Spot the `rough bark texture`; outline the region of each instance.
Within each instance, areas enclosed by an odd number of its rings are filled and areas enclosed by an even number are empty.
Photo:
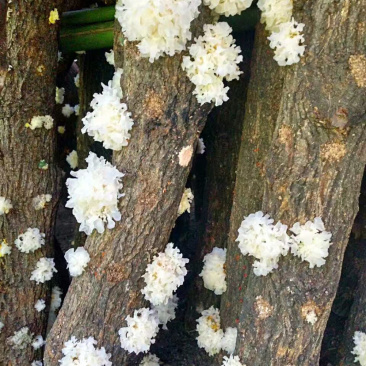
[[[262,93],[261,98],[255,98],[252,108],[257,110],[257,114],[249,113],[245,122],[249,129],[244,132],[253,142],[242,148],[237,178],[235,203],[232,215],[228,255],[228,292],[223,296],[221,306],[224,324],[230,325],[237,320],[239,333],[236,350],[244,364],[253,366],[266,365],[318,365],[321,341],[339,280],[343,255],[358,207],[358,197],[366,158],[365,119],[365,89],[361,86],[365,76],[363,71],[355,66],[364,52],[365,23],[366,0],[327,2],[319,1],[294,1],[294,18],[306,24],[305,35],[307,47],[306,56],[299,64],[281,69],[267,60],[269,56],[259,57],[267,46],[264,33],[261,29],[257,35],[257,55],[254,61],[253,89]],[[244,216],[261,208],[274,218],[290,226],[297,221],[304,222],[318,216],[322,217],[326,227],[333,235],[333,243],[326,263],[322,268],[309,269],[307,264],[290,255],[280,261],[278,270],[265,277],[256,277],[248,266],[248,260],[239,254],[235,240],[240,222]],[[273,118],[268,118],[268,103],[274,103],[272,96],[277,93],[279,104],[271,114]],[[313,310],[319,319],[313,326],[305,321],[306,313]],[[263,86],[268,78],[277,80],[277,86],[272,84],[269,93]],[[262,129],[257,129],[256,121],[260,121]],[[345,129],[335,127],[346,124]],[[245,290],[240,298],[237,294]],[[268,143],[268,148],[260,149]],[[243,160],[246,153],[249,158]]]
[[[178,207],[189,171],[190,162],[186,167],[179,165],[178,153],[186,146],[194,148],[205,121],[210,106],[199,107],[195,98],[192,94],[193,86],[186,77],[181,68],[181,55],[163,58],[153,63],[140,57],[135,43],[125,42],[123,60],[118,58],[122,52],[116,52],[118,66],[123,66],[122,88],[124,92],[124,98],[133,116],[135,122],[129,146],[119,152],[114,153],[114,165],[126,174],[123,180],[125,197],[119,201],[122,218],[114,230],[108,230],[102,235],[91,234],[86,243],[86,247],[92,257],[87,270],[79,277],[73,280],[57,320],[50,334],[45,356],[46,366],[57,365],[63,345],[72,335],[77,337],[94,336],[112,355],[111,360],[117,365],[137,365],[142,356],[129,355],[121,348],[117,330],[126,324],[124,320],[127,315],[146,304],[140,291],[145,282],[140,278],[154,254],[163,250],[166,245],[177,214]],[[201,15],[193,29],[200,30],[204,22],[209,20],[207,15]],[[117,46],[121,35],[116,34]]]
[[[58,195],[57,188],[58,177],[54,159],[55,143],[55,130],[38,129],[33,131],[25,127],[33,116],[51,114],[54,103],[57,56],[57,25],[50,25],[48,19],[50,11],[56,6],[54,1],[42,0],[26,1],[21,0],[8,3],[8,20],[4,23],[0,23],[1,34],[6,34],[6,38],[1,40],[4,46],[1,53],[0,86],[0,195],[10,199],[14,207],[7,216],[0,216],[0,242],[5,238],[12,248],[11,254],[0,259],[0,319],[5,325],[0,334],[0,365],[29,365],[35,358],[40,360],[41,350],[36,351],[29,345],[23,350],[16,350],[6,343],[7,338],[23,327],[28,327],[35,335],[44,334],[47,321],[47,310],[40,313],[35,310],[34,303],[41,298],[49,302],[49,284],[39,285],[29,279],[39,257],[52,257],[52,226],[54,210]],[[46,245],[34,253],[26,254],[20,252],[14,245],[14,240],[29,227],[36,227],[46,234]],[[32,204],[32,198],[40,194],[53,194],[52,202],[43,210],[36,211]],[[49,170],[39,170],[38,163],[44,159],[49,165]],[[6,12],[1,12],[0,17],[6,17]]]
[[[196,165],[192,170],[192,174],[199,180],[199,176],[203,174],[203,182],[198,181],[196,185],[204,185],[204,189],[195,190],[195,201],[200,199],[202,214],[197,225],[188,230],[198,231],[194,249],[194,260],[191,265],[191,276],[195,275],[195,279],[191,286],[189,293],[186,321],[190,328],[195,328],[198,312],[213,305],[219,307],[220,297],[204,287],[202,278],[198,276],[202,269],[202,258],[215,247],[225,248],[230,225],[230,214],[232,206],[237,164],[241,140],[245,110],[245,104],[250,73],[250,62],[253,46],[254,30],[240,35],[236,35],[236,44],[241,47],[244,59],[241,65],[242,74],[239,81],[230,82],[229,100],[222,107],[214,109],[210,115],[202,135],[206,147],[206,151],[202,158],[205,158],[205,162],[197,161]],[[202,157],[198,155],[197,160]]]

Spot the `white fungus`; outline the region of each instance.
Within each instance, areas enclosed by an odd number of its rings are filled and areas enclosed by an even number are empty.
[[[105,52],[105,56],[107,63],[108,63],[113,66],[115,65],[114,58],[114,52],[112,48],[109,52]]]
[[[34,252],[36,250],[42,247],[45,243],[45,234],[40,232],[41,231],[37,228],[28,228],[26,232],[22,234],[20,234],[14,243],[19,250],[24,253]]]
[[[60,308],[62,300],[61,298],[62,294],[62,293],[61,289],[57,286],[56,286],[52,288],[50,310],[54,312],[55,311]]]
[[[4,215],[9,213],[9,212],[13,207],[13,206],[10,200],[4,197],[0,196],[0,215]]]
[[[104,347],[96,348],[97,342],[93,337],[85,338],[81,340],[77,340],[76,337],[72,336],[69,341],[65,342],[62,352],[64,356],[60,361],[59,359],[60,366],[112,366],[112,362],[109,360],[112,354],[107,354]]]
[[[155,306],[153,305],[151,310],[155,310],[157,314],[159,320],[159,324],[162,325],[162,329],[166,330],[167,328],[167,323],[172,320],[175,319],[175,313],[178,303],[178,297],[174,294],[168,301],[166,304],[160,304]]]
[[[228,327],[225,332],[223,337],[222,340],[221,348],[229,354],[233,354],[235,350],[236,343],[237,337],[237,328],[229,327]]]
[[[80,86],[80,74],[78,73],[74,78],[74,83],[77,88],[81,87]]]
[[[139,41],[138,48],[142,57],[149,57],[149,61],[153,62],[161,56],[165,54],[172,56],[176,53],[184,50],[187,40],[191,39],[190,24],[199,14],[198,8],[202,0],[118,0],[116,8],[116,17],[120,23],[125,37],[130,41]]]
[[[305,25],[303,23],[299,23],[292,19],[291,21],[284,23],[279,24],[278,31],[272,33],[268,38],[270,42],[270,48],[275,49],[274,54],[275,54],[274,59],[281,66],[291,65],[300,61],[300,56],[303,56],[305,51],[305,45],[303,45],[304,41],[305,41],[304,37],[301,33]]]
[[[310,324],[314,325],[316,322],[318,318],[314,310],[312,310],[308,312],[305,317],[306,321]]]
[[[183,258],[183,257],[178,248],[173,248],[173,243],[169,243],[164,252],[160,253],[156,256],[154,256],[152,263],[147,265],[146,273],[142,277],[144,278],[146,285],[141,291],[144,295],[146,300],[150,301],[154,305],[167,304],[169,299],[177,289],[177,288],[183,284],[185,275],[187,274],[186,265],[190,260]]]
[[[77,151],[73,150],[66,156],[66,160],[69,165],[70,165],[71,169],[76,169],[78,166],[78,156]]]
[[[65,206],[73,209],[73,213],[77,221],[81,224],[79,230],[84,232],[89,236],[95,228],[99,233],[103,233],[105,229],[105,223],[107,224],[107,228],[111,229],[115,227],[115,221],[120,221],[121,215],[118,209],[118,199],[123,196],[120,192],[123,186],[120,181],[124,174],[119,171],[102,157],[98,158],[96,154],[90,153],[86,160],[88,167],[75,172],[70,173],[74,178],[67,179],[66,183],[69,195],[69,199]]]
[[[117,69],[112,80],[106,85],[102,84],[103,89],[102,93],[95,93],[92,101],[90,105],[93,111],[87,113],[82,120],[84,126],[81,131],[93,137],[95,141],[102,142],[105,148],[117,151],[128,145],[129,140],[131,136],[129,131],[132,129],[134,122],[131,117],[131,113],[127,111],[127,104],[121,103],[122,91],[120,84],[122,69]]]
[[[228,17],[228,16],[232,16],[240,13],[250,7],[253,1],[254,0],[203,0],[203,3],[220,15],[222,14]]]
[[[239,79],[239,75],[242,73],[239,69],[238,64],[242,61],[241,50],[239,46],[235,46],[235,41],[231,34],[232,28],[225,22],[219,22],[213,25],[209,24],[204,25],[204,35],[195,39],[195,43],[189,47],[189,52],[190,56],[184,56],[182,66],[190,80],[196,87],[193,93],[196,95],[198,101],[201,105],[205,103],[215,102],[215,105],[218,106],[228,99],[227,93],[230,88],[224,86],[224,80],[230,81],[235,79]]]
[[[72,277],[76,277],[82,274],[87,265],[90,260],[90,257],[88,252],[83,247],[79,247],[75,250],[72,248],[65,252],[65,258],[67,263],[67,267],[69,270],[70,274]]]
[[[34,281],[36,281],[37,284],[46,282],[47,281],[51,280],[54,272],[56,273],[57,271],[55,267],[54,260],[53,258],[48,258],[42,257],[44,258],[40,258],[36,265],[36,269],[32,272],[30,279]]]
[[[265,23],[266,27],[265,26],[266,30],[273,32],[279,30],[279,26],[281,23],[285,23],[290,21],[292,16],[293,4],[293,0],[259,0],[257,4],[258,7],[261,11],[261,23]]]
[[[69,104],[65,104],[62,108],[62,114],[67,118],[68,118],[75,112],[73,107]]]
[[[46,129],[51,129],[53,126],[53,119],[50,115],[47,115],[43,116],[36,116],[32,117],[31,123],[26,123],[26,127],[32,129],[30,130],[35,130],[35,129],[44,127]]]
[[[354,362],[359,362],[361,366],[366,366],[366,335],[365,333],[360,331],[356,331],[353,338],[355,346],[352,351],[351,353],[356,356]]]
[[[39,335],[35,337],[32,343],[32,347],[36,350],[44,346],[46,342],[44,340],[42,336],[43,335]]]
[[[11,248],[8,244],[6,240],[7,239],[3,239],[1,243],[0,241],[0,258],[6,256],[4,255],[9,255],[11,252]]]
[[[78,104],[74,106],[75,115],[78,116],[79,116],[80,112],[80,105]]]
[[[206,146],[205,146],[203,138],[199,138],[198,141],[196,151],[197,154],[204,154],[205,152]]]
[[[184,192],[181,199],[178,210],[178,216],[182,215],[183,213],[187,211],[189,214],[190,212],[190,207],[192,202],[194,198],[194,196],[190,188],[185,188]]]
[[[202,277],[204,283],[204,287],[212,291],[217,295],[221,295],[225,292],[227,287],[226,280],[225,266],[226,256],[226,249],[214,247],[211,253],[206,254],[203,260],[204,264],[202,272],[198,275]]]
[[[140,366],[158,366],[160,365],[160,361],[158,357],[157,356],[152,354],[147,354],[142,360],[140,364]]]
[[[265,276],[278,267],[278,262],[281,255],[285,256],[288,252],[290,245],[290,239],[286,232],[288,227],[280,222],[273,226],[273,219],[259,211],[244,218],[238,231],[239,234],[236,240],[239,242],[238,246],[243,255],[249,255],[255,257],[256,259],[253,264],[254,270],[254,274],[258,276]]]
[[[12,336],[7,339],[7,343],[11,345],[14,349],[18,349],[21,350],[26,348],[32,341],[33,334],[29,332],[29,328],[27,327],[23,327],[18,331],[14,332],[13,336]]]
[[[48,194],[42,194],[33,198],[32,202],[35,209],[36,210],[41,210],[45,208],[47,203],[48,203],[51,201],[52,197],[52,195]]]
[[[302,261],[307,261],[309,264],[309,268],[319,267],[325,264],[325,259],[329,253],[329,248],[331,244],[331,239],[332,233],[325,231],[324,223],[320,217],[316,217],[313,222],[308,221],[303,225],[301,225],[297,221],[290,230],[294,235],[291,236],[292,241],[291,246],[291,252],[296,256],[300,257]]]
[[[60,88],[56,87],[55,100],[56,104],[63,104],[64,100],[65,89],[64,88]]]
[[[126,320],[127,326],[120,329],[118,333],[120,337],[121,347],[131,353],[133,352],[137,354],[141,352],[145,352],[149,351],[151,344],[155,343],[155,336],[157,335],[159,328],[159,321],[156,312],[147,308],[142,308],[134,311],[133,317],[127,316]]]
[[[240,361],[239,357],[231,355],[230,357],[224,356],[223,358],[223,362],[222,366],[245,366]]]
[[[40,312],[44,310],[46,306],[45,301],[46,300],[40,299],[35,303],[35,306],[34,306],[37,311]]]

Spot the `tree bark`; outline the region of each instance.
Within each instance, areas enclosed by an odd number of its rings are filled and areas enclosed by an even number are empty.
[[[192,146],[193,152],[211,105],[200,107],[192,94],[193,86],[187,78],[181,67],[182,55],[162,58],[152,64],[147,59],[141,58],[135,44],[125,42],[122,59],[120,50],[116,50],[117,61],[115,65],[123,67],[122,86],[124,97],[135,121],[129,145],[120,152],[114,152],[113,163],[118,169],[126,174],[123,180],[125,197],[120,200],[121,222],[116,224],[116,228],[101,235],[92,234],[87,240],[86,247],[90,254],[91,258],[88,268],[81,276],[73,280],[57,320],[50,334],[46,348],[45,362],[47,366],[58,365],[64,343],[73,335],[79,338],[94,336],[100,345],[106,347],[107,351],[112,353],[111,362],[120,365],[136,365],[141,356],[131,355],[121,349],[117,330],[125,325],[125,317],[146,304],[140,291],[145,284],[141,276],[154,255],[165,248],[176,217],[179,204],[190,168],[190,163],[186,166],[180,166],[178,154],[185,146]],[[202,29],[202,25],[210,19],[205,11],[194,24],[195,34]],[[120,49],[121,35],[118,31],[116,35],[116,46]]]
[[[55,147],[55,128],[48,130],[43,128],[32,131],[24,126],[30,122],[33,116],[51,114],[54,105],[55,85],[55,77],[57,65],[57,25],[48,23],[49,12],[56,6],[55,1],[43,0],[26,1],[20,0],[7,3],[8,9],[0,12],[0,17],[4,17],[4,22],[0,22],[0,29],[2,48],[0,54],[1,61],[0,66],[0,195],[10,199],[14,207],[9,214],[0,216],[0,242],[5,238],[12,248],[12,253],[0,259],[0,320],[5,325],[0,334],[0,365],[28,365],[35,357],[40,359],[41,351],[34,351],[30,344],[25,350],[17,350],[8,345],[6,339],[23,327],[28,327],[34,335],[44,334],[47,321],[47,311],[37,312],[33,306],[38,299],[45,299],[49,304],[49,287],[47,283],[38,285],[29,279],[40,257],[52,257],[52,242],[54,209],[57,202],[59,181],[54,157]],[[45,234],[46,245],[31,254],[21,253],[14,245],[14,240],[29,227],[38,228]],[[31,199],[40,194],[53,194],[52,200],[44,210],[35,211]],[[48,170],[39,170],[38,165],[41,160],[45,160],[49,166]]]
[[[259,27],[256,40],[257,54],[254,61],[254,70],[250,88],[262,94],[262,98],[248,99],[248,114],[245,121],[249,144],[243,143],[240,155],[233,212],[232,211],[228,257],[228,290],[222,298],[221,307],[224,324],[232,324],[235,316],[239,332],[236,351],[245,365],[318,365],[321,341],[339,280],[343,255],[358,207],[358,198],[366,158],[364,70],[361,66],[363,61],[365,28],[361,26],[365,18],[366,0],[333,2],[316,1],[298,1],[294,3],[294,18],[305,24],[306,55],[299,64],[281,69],[272,61],[263,29]],[[309,269],[307,264],[290,255],[281,260],[278,269],[266,277],[256,277],[248,266],[253,261],[240,255],[235,241],[240,223],[244,216],[261,209],[290,227],[297,221],[304,222],[318,216],[322,217],[327,230],[332,232],[332,245],[325,265],[321,268]],[[307,312],[314,310],[318,318],[314,325],[308,324],[304,318]],[[268,78],[277,82],[266,89]],[[271,112],[266,111],[269,104],[275,106]],[[270,54],[265,56],[264,46]]]

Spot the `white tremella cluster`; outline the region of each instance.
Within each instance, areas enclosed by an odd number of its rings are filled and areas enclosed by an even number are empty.
[[[202,277],[204,283],[204,287],[212,291],[217,295],[221,295],[225,292],[227,287],[226,280],[225,266],[226,256],[226,249],[214,247],[211,253],[209,253],[205,256],[203,260],[204,264],[202,272],[198,275]]]
[[[230,355],[230,357],[224,356],[223,358],[223,362],[222,366],[245,366],[240,361],[239,357],[237,356]]]
[[[10,200],[4,197],[0,196],[0,215],[4,215],[9,213],[9,212],[13,207],[13,206]]]
[[[34,281],[38,284],[43,283],[52,279],[53,273],[56,273],[57,271],[55,267],[54,260],[53,258],[46,258],[44,257],[39,259],[39,260],[36,264],[36,268],[32,273],[30,279]]]
[[[109,360],[111,356],[110,354],[107,354],[104,347],[100,348],[96,348],[97,341],[93,337],[85,338],[81,340],[77,340],[76,337],[72,336],[71,339],[64,344],[64,348],[62,349],[63,357],[59,362],[61,366],[77,366],[81,365],[86,366],[112,366],[112,362]]]
[[[70,165],[71,169],[76,169],[78,166],[78,156],[77,151],[73,150],[66,156],[66,160],[69,165]]]
[[[41,210],[45,208],[47,203],[48,203],[51,201],[52,197],[52,195],[48,194],[42,194],[33,198],[32,203],[33,201],[33,206],[35,209],[36,210]]]
[[[164,252],[155,256],[152,263],[148,264],[145,274],[143,275],[146,285],[141,291],[144,295],[146,300],[150,301],[152,305],[156,305],[167,304],[169,300],[173,295],[177,288],[183,284],[184,278],[187,273],[186,265],[190,260],[183,258],[183,257],[178,248],[173,248],[173,243],[169,243]]]
[[[194,198],[194,196],[190,188],[185,188],[184,192],[182,196],[181,201],[179,205],[178,212],[178,216],[182,215],[183,213],[187,211],[189,214],[190,212],[190,210],[191,204]]]
[[[69,104],[65,104],[62,108],[62,114],[67,118],[69,118],[75,111],[73,107]]]
[[[353,338],[355,346],[352,351],[352,354],[356,356],[355,357],[354,362],[359,362],[361,366],[366,366],[366,335],[365,333],[360,331],[356,331]]]
[[[56,105],[57,104],[63,104],[64,100],[65,90],[63,87],[61,88],[56,87],[55,98]]]
[[[237,329],[228,327],[225,333],[221,328],[220,322],[221,322],[219,310],[211,306],[209,309],[205,310],[201,313],[201,317],[197,321],[197,326],[196,328],[198,333],[197,340],[198,345],[200,348],[204,348],[207,353],[212,356],[218,353],[223,350],[231,354],[234,352],[236,343],[237,333]]]
[[[165,54],[172,56],[176,53],[184,50],[187,41],[191,39],[190,24],[199,15],[198,8],[201,4],[201,0],[118,0],[116,8],[116,17],[121,25],[125,37],[130,41],[139,41],[138,48],[142,57],[149,57],[150,62],[153,62],[161,56]]]
[[[93,111],[87,113],[85,117],[82,119],[84,126],[81,133],[87,133],[97,141],[102,142],[105,148],[117,151],[128,145],[130,135],[129,131],[132,129],[134,122],[131,117],[131,113],[127,111],[127,105],[121,102],[122,94],[122,90],[120,86],[120,80],[123,69],[117,69],[112,80],[106,85],[102,84],[103,89],[102,93],[95,93],[91,105]]]
[[[67,263],[67,267],[69,270],[71,276],[74,277],[81,275],[86,267],[90,259],[89,253],[83,247],[79,247],[75,250],[72,248],[65,252],[65,258]]]
[[[203,28],[204,32],[203,36],[196,38],[194,43],[189,48],[189,56],[184,56],[182,66],[191,81],[196,87],[193,93],[197,96],[197,100],[201,104],[213,102],[217,106],[228,100],[227,92],[230,89],[224,85],[224,80],[230,81],[238,78],[241,73],[239,69],[238,64],[242,61],[241,50],[239,46],[235,46],[233,38],[231,34],[232,28],[225,22],[219,22],[213,25],[207,23]]]
[[[157,314],[160,326],[161,325],[162,325],[162,329],[166,330],[167,328],[167,323],[172,320],[175,319],[175,312],[178,305],[178,297],[174,294],[168,301],[166,304],[153,305],[151,310],[155,310]]]
[[[39,335],[34,338],[32,343],[32,347],[36,350],[44,346],[46,342],[45,341],[42,336],[43,335]]]
[[[39,312],[40,312],[44,310],[46,306],[45,301],[46,300],[40,299],[35,303],[35,306],[34,306],[38,313]]]
[[[157,356],[152,354],[147,354],[142,360],[140,364],[140,366],[158,366],[160,365],[160,361],[158,357]]]
[[[120,337],[121,347],[131,353],[133,352],[137,354],[141,352],[145,352],[149,351],[151,344],[155,343],[155,338],[159,330],[159,320],[156,311],[146,308],[142,308],[134,311],[133,317],[127,316],[126,320],[127,326],[120,329],[118,333]]]
[[[6,240],[7,239],[3,239],[0,243],[0,258],[6,256],[4,255],[9,255],[11,252],[11,248],[8,244]]]
[[[62,294],[62,293],[61,289],[57,286],[56,286],[52,288],[51,300],[50,309],[51,311],[55,311],[60,308],[62,300],[61,298]]]
[[[266,29],[271,32],[269,39],[271,48],[276,50],[274,58],[280,66],[292,65],[293,64],[299,62],[305,51],[304,38],[301,33],[305,25],[297,22],[292,18],[293,2],[292,0],[259,0],[257,4],[262,12],[261,18],[261,22],[266,24]]]
[[[322,220],[320,217],[316,217],[313,222],[308,220],[303,226],[296,222],[290,230],[294,234],[292,237],[291,252],[296,256],[300,257],[302,261],[307,261],[309,264],[309,268],[319,267],[325,264],[325,259],[329,253],[329,248],[331,244],[331,233],[326,231]]]
[[[279,222],[275,225],[273,224],[274,220],[269,217],[269,215],[264,215],[263,212],[259,211],[244,218],[238,231],[239,234],[237,239],[239,248],[243,255],[249,255],[255,257],[256,259],[253,264],[254,272],[257,276],[264,276],[271,272],[278,267],[278,262],[281,255],[285,256],[288,252],[290,247],[290,239],[287,233],[287,226],[282,224]]]
[[[24,253],[34,252],[36,250],[42,247],[45,243],[45,234],[40,232],[41,231],[37,228],[28,228],[26,232],[22,234],[20,234],[14,243],[19,250],[20,251]]]
[[[115,66],[114,57],[114,51],[112,48],[109,52],[105,52],[105,56],[107,63],[111,64],[109,65]]]
[[[237,239],[239,248],[243,255],[249,255],[254,256],[257,260],[253,263],[254,272],[257,276],[266,275],[278,267],[278,262],[281,255],[285,256],[291,248],[291,253],[308,262],[310,268],[319,267],[325,264],[325,259],[328,255],[332,234],[326,231],[322,219],[319,217],[315,218],[313,222],[309,221],[302,225],[297,221],[290,230],[293,234],[291,237],[287,235],[287,226],[277,222],[276,226],[273,219],[259,211],[244,218],[238,231],[239,234]]]
[[[53,119],[50,115],[40,116],[39,115],[37,116],[32,117],[30,125],[29,123],[26,123],[25,127],[29,128],[32,130],[33,130],[44,127],[44,128],[49,130],[50,129],[53,127]]]
[[[98,158],[96,154],[90,153],[86,160],[88,167],[77,172],[73,171],[70,173],[74,178],[67,179],[66,184],[68,188],[69,199],[65,206],[73,209],[73,213],[77,221],[81,224],[79,230],[85,232],[88,236],[95,229],[100,233],[104,233],[106,222],[107,228],[111,229],[115,227],[115,221],[121,220],[121,215],[118,209],[118,199],[123,196],[120,192],[123,186],[120,180],[124,175],[102,157]]]
[[[243,11],[250,7],[253,1],[254,0],[203,0],[203,3],[220,15],[231,16],[239,14]]]

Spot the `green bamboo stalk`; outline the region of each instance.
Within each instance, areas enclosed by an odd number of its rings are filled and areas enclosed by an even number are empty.
[[[115,9],[112,5],[109,7],[105,7],[93,9],[88,9],[63,13],[61,21],[60,46],[60,50],[64,53],[79,51],[100,49],[113,47],[113,29]],[[222,17],[220,20],[227,21],[232,28],[234,33],[240,33],[254,28],[260,18],[259,10],[256,7],[248,9],[240,15],[229,17]]]

